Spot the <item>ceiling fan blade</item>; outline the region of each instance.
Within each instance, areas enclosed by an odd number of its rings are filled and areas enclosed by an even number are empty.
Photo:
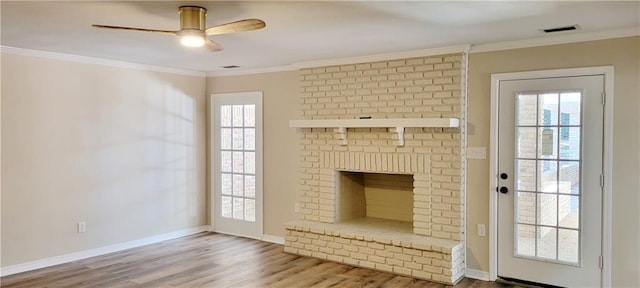
[[[243,20],[232,22],[211,27],[205,30],[206,35],[215,35],[246,31],[260,29],[266,26],[265,22],[259,19],[246,19]]]
[[[92,26],[96,28],[116,29],[119,30],[128,30],[146,32],[150,32],[167,34],[176,35],[178,31],[162,30],[151,29],[139,28],[129,27],[117,26],[103,25],[93,24]]]
[[[220,51],[224,49],[221,45],[217,43],[212,41],[213,40],[208,40],[206,41],[204,46],[212,52],[216,52]]]

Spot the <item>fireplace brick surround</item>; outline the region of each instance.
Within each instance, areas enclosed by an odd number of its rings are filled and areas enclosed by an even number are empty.
[[[300,220],[286,224],[285,252],[308,256],[450,284],[460,280],[464,274],[464,224],[465,134],[465,86],[466,65],[464,53],[451,54],[359,64],[300,69],[300,118],[305,119],[356,119],[362,116],[377,118],[460,118],[460,128],[406,128],[404,146],[397,146],[396,135],[385,128],[357,128],[348,130],[346,146],[332,129],[300,128],[299,194]],[[337,174],[341,171],[413,175],[413,222],[401,223],[386,219],[364,218],[338,222],[336,204]]]

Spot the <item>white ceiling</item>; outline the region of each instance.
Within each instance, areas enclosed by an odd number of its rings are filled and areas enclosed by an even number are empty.
[[[317,60],[351,57],[442,47],[455,45],[488,43],[540,37],[547,37],[539,29],[579,24],[581,29],[567,34],[593,32],[634,27],[640,31],[640,1],[590,1],[586,2],[564,1],[517,2],[511,1],[445,1],[239,1],[160,1],[156,2],[140,1],[107,2],[89,1],[3,1],[1,3],[1,45],[6,46],[93,57],[165,67],[212,72],[224,70],[219,66],[238,65],[243,69],[259,69]],[[170,35],[129,31],[117,31],[92,28],[90,24],[101,24],[172,30],[179,30],[178,6],[197,5],[208,9],[207,27],[246,18],[259,18],[267,23],[266,29],[209,37],[226,48],[222,52],[212,53],[203,48],[187,48],[180,45],[178,39]]]

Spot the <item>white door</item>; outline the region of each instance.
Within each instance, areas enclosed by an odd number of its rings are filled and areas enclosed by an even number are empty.
[[[215,231],[258,239],[262,238],[263,220],[262,173],[262,92],[249,92],[247,93],[213,94],[211,98],[211,136],[212,196],[212,222]]]
[[[498,196],[498,277],[566,287],[593,287],[601,285],[602,201],[603,153],[604,75],[589,76],[501,81],[498,90],[498,159],[496,192]]]

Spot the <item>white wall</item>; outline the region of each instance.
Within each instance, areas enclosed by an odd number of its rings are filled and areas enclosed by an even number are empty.
[[[31,57],[2,54],[2,168],[2,259],[2,267],[134,240],[170,232],[206,225],[205,130],[205,78],[135,70]],[[76,233],[77,221],[87,221],[87,233]]]

